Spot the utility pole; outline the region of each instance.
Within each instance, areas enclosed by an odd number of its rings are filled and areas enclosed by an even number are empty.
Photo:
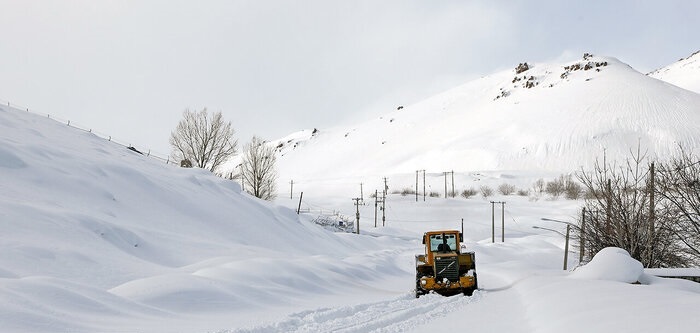
[[[607,180],[606,191],[606,238],[612,236],[611,216],[612,214],[612,199],[611,180],[609,179]]]
[[[290,199],[293,199],[293,188],[294,182],[292,179],[290,182]]]
[[[502,205],[502,242],[504,242],[504,229],[505,231],[504,224],[504,208],[505,202],[499,202],[491,201],[492,207],[492,243],[495,243],[495,204],[498,203]]]
[[[495,202],[493,201],[491,201],[492,207],[492,243],[495,243]]]
[[[300,212],[300,209],[302,201],[303,196],[303,192],[301,192],[298,206],[297,212],[298,216]]]
[[[385,197],[387,193],[388,195],[388,189],[387,178],[385,177],[383,178],[384,182],[384,192],[383,190],[384,195]]]
[[[445,198],[449,197],[447,195],[447,173],[449,173],[445,171],[444,173],[443,171],[444,177],[444,184],[445,194]]]
[[[565,246],[564,257],[563,270],[568,270],[568,255],[569,249],[570,229],[573,224],[568,222],[557,220],[546,218],[541,218],[541,220],[560,223],[566,224],[566,233],[565,235],[560,232],[556,230],[535,226],[532,227],[534,228],[548,230],[559,234],[560,235],[565,236]]]
[[[650,170],[649,195],[650,200],[649,207],[649,218],[648,241],[647,246],[648,256],[648,260],[647,267],[651,267],[652,262],[653,258],[653,241],[655,230],[654,231],[655,223],[655,200],[654,196],[655,188],[655,165],[653,161],[650,166]]]
[[[584,207],[583,206],[582,210],[581,229],[580,227],[579,243],[580,247],[579,256],[579,264],[583,263],[585,247],[585,230],[586,212],[586,208]]]
[[[452,185],[452,192],[451,192],[453,199],[455,196],[454,179],[454,172],[452,169],[451,173],[452,175],[451,179]]]
[[[375,197],[374,195],[375,200],[374,221],[374,226],[376,229],[377,225],[377,216],[378,198],[378,192],[379,191],[375,190]]]
[[[418,202],[418,190],[419,174],[419,170],[417,170],[416,173],[416,183],[415,192],[416,202]]]
[[[565,246],[565,250],[564,259],[563,270],[568,270],[568,264],[567,266],[568,258],[569,239],[570,231],[570,224],[567,223],[566,226],[566,234],[565,239],[566,237]]]
[[[424,169],[422,170],[421,170],[423,174],[423,201],[426,201],[426,186],[425,174],[426,170]]]
[[[359,207],[361,198],[354,198],[351,200],[353,200],[356,207],[356,220],[357,226],[356,233],[359,234],[360,232],[360,216]]]
[[[505,202],[500,202],[502,206],[502,242],[504,242],[505,227],[504,226],[504,208]]]
[[[360,183],[361,195],[360,197],[362,202],[364,203],[363,190],[363,183]]]
[[[384,228],[386,219],[385,217],[385,213],[386,209],[385,207],[386,195],[383,195],[382,200],[382,225]]]

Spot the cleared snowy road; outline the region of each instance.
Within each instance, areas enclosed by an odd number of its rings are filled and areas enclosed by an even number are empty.
[[[361,304],[357,305],[301,312],[290,315],[288,319],[280,322],[254,328],[222,331],[228,333],[279,332],[404,332],[438,319],[444,318],[448,315],[462,310],[471,303],[476,302],[481,298],[481,294],[477,292],[473,297],[444,297],[437,295],[427,295],[417,300],[411,292],[400,297],[378,302]]]

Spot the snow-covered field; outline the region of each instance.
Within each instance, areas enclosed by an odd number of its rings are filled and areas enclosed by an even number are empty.
[[[700,321],[696,313],[700,305],[700,284],[683,280],[661,279],[644,273],[640,264],[618,249],[606,249],[585,266],[578,267],[578,244],[571,242],[568,270],[563,270],[564,238],[556,232],[532,228],[538,226],[563,232],[564,224],[541,220],[547,218],[572,222],[579,212],[581,202],[540,196],[504,195],[444,198],[388,194],[383,225],[380,210],[375,228],[375,204],[369,194],[383,187],[386,176],[390,192],[416,186],[414,172],[368,173],[356,178],[348,171],[360,156],[342,156],[329,149],[329,156],[316,156],[331,170],[314,178],[298,179],[293,189],[286,193],[287,178],[280,178],[279,198],[270,204],[244,194],[236,183],[196,169],[181,169],[129,150],[94,135],[30,113],[0,105],[0,332],[416,332],[437,331],[523,332],[696,332]],[[467,248],[476,252],[480,288],[472,297],[427,295],[418,299],[414,298],[414,255],[422,251],[421,234],[430,229],[463,228]],[[553,179],[560,171],[464,171],[455,166],[454,181],[456,191],[508,183],[525,190],[538,178]],[[362,196],[360,234],[329,231],[312,222],[320,214],[344,216],[353,221],[356,209],[351,198]],[[445,182],[452,183],[435,164],[426,174],[426,191],[443,194]],[[505,201],[503,220],[500,205],[495,206],[495,229],[492,229],[492,201]],[[304,191],[301,216],[295,213],[300,194]],[[682,97],[693,93],[670,88]],[[368,149],[371,158],[378,158],[378,152]]]

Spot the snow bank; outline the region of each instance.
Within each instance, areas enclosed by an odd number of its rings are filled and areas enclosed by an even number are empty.
[[[606,280],[630,283],[640,282],[640,278],[644,272],[643,265],[638,261],[632,258],[626,250],[615,247],[609,247],[603,249],[597,253],[589,263],[575,270],[571,275],[572,278]]]
[[[108,331],[205,331],[232,325],[233,317],[244,309],[299,306],[301,297],[332,297],[335,293],[367,288],[366,283],[387,293],[405,292],[411,285],[396,287],[383,282],[389,276],[407,273],[394,261],[397,245],[406,242],[365,236],[337,235],[321,228],[289,209],[245,195],[236,183],[215,176],[204,170],[179,168],[139,154],[89,133],[72,128],[47,118],[0,105],[0,240],[0,319],[0,332]],[[172,324],[157,326],[165,318],[172,318]],[[193,320],[187,316],[204,315],[207,320]],[[225,313],[220,322],[211,321],[219,313]],[[360,281],[349,284],[348,278]]]

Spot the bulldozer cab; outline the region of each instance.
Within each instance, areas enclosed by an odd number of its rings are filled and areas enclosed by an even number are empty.
[[[457,251],[459,248],[459,243],[461,240],[461,233],[457,237],[456,233],[447,233],[431,234],[427,235],[428,241],[428,247],[430,252],[438,252]]]
[[[423,244],[425,244],[425,253],[422,257],[426,263],[432,264],[436,254],[456,253],[460,253],[460,245],[463,239],[462,233],[456,230],[445,230],[443,231],[434,231],[426,232],[423,237]]]

